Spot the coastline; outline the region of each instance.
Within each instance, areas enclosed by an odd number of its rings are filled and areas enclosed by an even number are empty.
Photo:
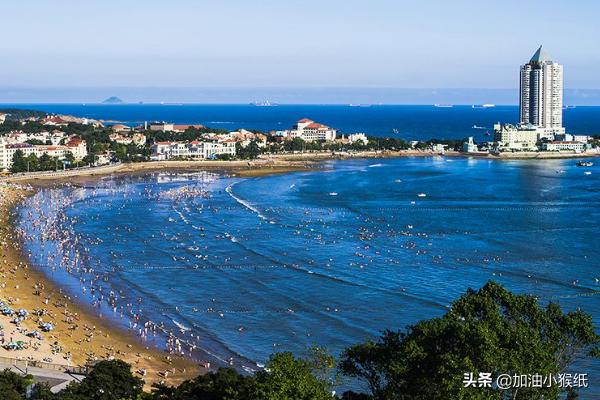
[[[338,153],[324,152],[274,154],[264,155],[252,160],[217,161],[207,160],[185,161],[150,161],[102,166],[98,167],[14,175],[0,177],[0,182],[9,182],[39,186],[45,186],[81,180],[85,180],[112,174],[131,174],[156,171],[176,170],[205,170],[224,171],[235,176],[246,177],[253,177],[273,174],[312,170],[322,168],[322,161],[337,160],[417,157],[450,157],[479,158],[495,160],[537,160],[591,158],[600,157],[600,152],[573,153],[569,152],[522,152],[493,154],[489,153],[466,153],[455,151],[448,151],[441,153],[428,150],[403,150],[393,151],[365,151],[353,153]]]
[[[0,358],[30,361],[49,368],[64,367],[81,367],[99,360],[116,358],[132,364],[132,372],[144,379],[146,389],[150,389],[153,383],[165,382],[173,386],[208,371],[190,358],[173,355],[153,345],[147,345],[133,333],[116,325],[107,318],[98,315],[96,310],[83,303],[64,294],[59,285],[32,266],[23,251],[21,243],[15,232],[14,209],[26,198],[42,188],[60,187],[66,184],[84,185],[108,175],[133,175],[159,171],[213,170],[241,177],[255,177],[274,174],[311,170],[319,167],[316,162],[276,162],[259,160],[258,162],[238,161],[225,162],[221,161],[188,162],[184,161],[138,163],[106,168],[74,170],[49,174],[25,175],[4,179],[5,184],[0,183],[0,222],[1,261],[4,265],[0,269],[0,298],[14,310],[27,309],[31,315],[21,323],[23,333],[15,332],[17,327],[11,324],[12,318],[0,315],[0,324],[5,328],[6,342],[19,340],[29,344],[27,350],[8,351],[0,346]],[[42,333],[43,340],[39,341],[26,337],[24,333],[39,330],[40,322],[51,322],[56,327],[52,332]],[[45,309],[48,313],[41,317],[31,316],[32,310]],[[51,344],[58,346],[63,352],[53,354]],[[146,371],[144,376],[137,371]],[[9,273],[9,280],[4,282]],[[37,349],[33,350],[33,343]]]
[[[29,349],[10,351],[0,347],[0,356],[15,359],[35,361],[42,365],[46,362],[63,366],[84,366],[99,360],[116,358],[121,359],[131,364],[133,372],[144,379],[148,388],[154,383],[164,381],[170,384],[176,384],[196,376],[204,371],[192,360],[172,355],[155,347],[145,345],[131,333],[114,326],[109,320],[95,314],[94,311],[65,295],[59,287],[42,273],[29,265],[14,231],[14,222],[11,217],[13,209],[27,196],[32,195],[35,189],[27,189],[3,186],[0,190],[0,237],[2,244],[1,256],[2,262],[2,284],[0,288],[0,298],[7,303],[15,310],[23,308],[29,311],[30,315],[20,325],[28,332],[39,329],[38,325],[42,322],[51,322],[56,328],[50,332],[44,333],[38,351],[33,348],[37,339],[26,338],[26,341],[12,332],[15,327],[10,321],[10,317],[0,316],[0,322],[4,327],[7,342],[15,334],[14,340],[22,340],[29,345]],[[32,311],[45,308],[46,314],[40,317],[34,316]],[[63,350],[59,353],[53,354],[51,344]],[[136,371],[146,370],[144,377]]]
[[[48,309],[48,316],[43,317],[44,322],[52,321],[57,326],[53,332],[43,334],[44,341],[35,352],[10,352],[0,348],[0,357],[14,357],[19,354],[40,361],[49,357],[57,364],[82,366],[93,359],[119,358],[131,364],[134,372],[143,368],[148,374],[143,377],[147,386],[163,380],[170,384],[175,384],[204,372],[193,360],[172,356],[167,360],[168,353],[154,347],[146,347],[141,340],[131,333],[115,326],[109,320],[96,315],[94,310],[63,295],[59,286],[34,268],[30,268],[14,232],[14,226],[9,217],[19,202],[39,188],[57,186],[65,184],[84,184],[106,175],[141,174],[156,171],[213,170],[226,172],[234,176],[251,177],[323,168],[322,162],[327,160],[373,158],[416,157],[431,157],[441,155],[430,151],[402,151],[398,152],[378,152],[360,153],[349,156],[328,153],[308,154],[290,154],[250,161],[174,161],[125,164],[101,170],[90,169],[73,171],[69,174],[58,173],[47,176],[22,176],[7,180],[29,185],[28,189],[12,186],[0,186],[0,215],[5,216],[0,221],[0,233],[3,246],[0,254],[3,262],[2,279],[10,278],[0,289],[0,300],[11,300],[12,309],[24,308],[30,311],[41,308]],[[455,152],[449,152],[443,156],[454,157],[476,157],[492,159],[524,159],[517,157],[478,156]],[[36,317],[30,317],[22,324],[30,331],[37,328]],[[53,354],[50,344],[55,342],[64,349],[63,354]],[[11,327],[10,318],[0,317],[0,321],[5,328]],[[551,157],[556,158],[575,158],[585,156],[580,154],[573,154],[566,157]],[[166,380],[163,373],[169,371]],[[70,354],[69,360],[62,355]]]

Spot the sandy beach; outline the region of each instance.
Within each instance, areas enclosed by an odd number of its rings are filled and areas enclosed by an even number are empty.
[[[96,314],[95,310],[78,303],[65,294],[41,272],[29,265],[14,230],[11,211],[21,201],[39,188],[59,186],[68,183],[74,185],[88,183],[105,175],[140,174],[163,170],[210,170],[221,171],[238,176],[251,177],[319,168],[316,161],[257,160],[253,161],[153,162],[120,165],[112,167],[10,177],[0,184],[0,241],[2,245],[0,252],[0,301],[16,312],[22,309],[28,312],[27,317],[17,325],[13,323],[15,315],[0,315],[1,345],[11,343],[19,345],[19,349],[7,349],[0,346],[0,358],[23,360],[55,366],[83,367],[99,360],[117,358],[132,364],[132,370],[145,380],[147,389],[154,383],[164,381],[173,385],[202,373],[206,370],[189,359],[173,355],[164,350],[146,346],[132,333],[116,327],[108,320]],[[40,327],[45,323],[51,323],[54,330],[44,333]]]
[[[192,361],[176,356],[171,356],[164,351],[150,347],[146,347],[131,334],[111,326],[108,321],[94,314],[94,312],[76,303],[51,282],[41,273],[30,267],[21,253],[20,245],[16,239],[10,219],[10,209],[31,192],[14,186],[0,186],[0,241],[2,245],[0,252],[0,298],[5,305],[16,311],[20,309],[28,310],[29,315],[18,326],[11,322],[15,317],[0,315],[4,344],[20,342],[24,349],[20,350],[10,350],[0,347],[0,357],[74,366],[83,366],[98,360],[118,358],[130,363],[134,372],[145,379],[148,388],[153,383],[163,381],[173,384],[192,377],[202,372],[201,368]],[[43,323],[51,323],[55,328],[49,332],[42,332],[39,325]],[[37,330],[42,339],[32,338],[24,335]],[[34,310],[44,310],[38,315],[34,315]]]
[[[349,154],[316,153],[275,155],[252,161],[173,161],[124,164],[108,168],[71,171],[46,175],[14,177],[7,179],[15,183],[0,184],[0,241],[2,245],[0,252],[0,300],[14,311],[25,309],[30,314],[18,325],[13,323],[14,316],[0,315],[2,330],[1,344],[18,343],[22,349],[10,351],[0,346],[0,357],[4,357],[73,366],[82,366],[97,360],[118,358],[132,364],[134,372],[138,370],[148,384],[165,380],[169,383],[176,383],[202,372],[201,368],[190,360],[169,355],[166,351],[146,346],[132,333],[115,328],[110,322],[95,314],[94,310],[76,303],[40,272],[29,266],[17,240],[10,219],[12,209],[20,200],[34,192],[36,187],[44,187],[65,184],[83,184],[106,174],[133,174],[164,170],[208,170],[223,171],[236,176],[250,177],[322,168],[322,161],[334,159],[403,157],[431,157],[439,154],[428,151],[399,151],[395,152],[366,152]],[[585,156],[581,154],[560,154],[564,157],[544,157],[520,154],[503,157],[488,155],[483,157],[492,159],[537,158],[568,158]],[[55,328],[50,332],[41,332],[40,324],[51,322]],[[445,156],[469,156],[459,152],[447,152]],[[34,315],[34,310],[44,310],[43,314]]]

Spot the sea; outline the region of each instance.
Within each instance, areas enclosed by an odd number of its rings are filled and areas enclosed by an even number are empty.
[[[461,139],[471,136],[477,141],[489,141],[490,137],[486,133],[493,134],[493,125],[498,122],[515,123],[519,121],[518,106],[498,106],[486,108],[474,108],[470,105],[436,107],[432,105],[284,105],[274,106],[190,104],[125,104],[115,105],[93,104],[3,104],[0,108],[16,107],[77,116],[136,126],[142,125],[146,122],[164,121],[182,124],[202,124],[208,127],[232,130],[241,128],[265,131],[289,129],[300,118],[309,118],[338,129],[341,134],[362,132],[370,135],[401,138],[407,140],[428,140],[432,138]],[[569,133],[600,135],[600,107],[590,106],[578,106],[563,110],[564,123]]]
[[[596,166],[578,167],[575,160],[499,160],[437,157],[327,161],[317,170],[247,178],[216,172],[159,172],[125,176],[110,176],[68,187],[41,189],[18,209],[25,248],[33,264],[78,300],[156,345],[163,346],[169,332],[180,339],[190,356],[251,373],[262,367],[273,352],[291,351],[302,357],[314,346],[324,347],[336,356],[348,346],[377,338],[384,329],[400,330],[422,319],[442,316],[454,301],[469,288],[476,289],[493,279],[516,293],[535,295],[542,303],[557,302],[566,310],[582,309],[592,315],[595,326],[600,326],[600,173]],[[461,138],[474,125],[488,126],[496,120],[507,120],[517,112],[515,107],[484,108],[380,107],[344,107],[353,118],[343,130],[370,129],[357,115],[371,115],[371,134],[384,134],[394,127],[408,138],[440,137]],[[338,127],[344,120],[342,107],[291,106],[269,107],[242,106],[229,116],[224,110],[236,110],[236,106],[215,107],[209,119],[236,121],[231,125],[260,129],[266,125],[250,112],[278,114],[269,118],[286,126],[302,115]],[[125,121],[160,119],[179,122],[205,123],[198,115],[214,106],[155,107],[164,114],[142,111],[146,106],[97,106],[88,114],[77,113],[89,106],[62,106],[45,110],[106,119],[110,110],[121,110],[110,118]],[[581,398],[600,397],[600,361],[583,360],[574,364],[568,372],[588,374],[590,385]],[[581,132],[593,132],[600,108],[579,107],[565,111],[565,119]],[[143,329],[149,321],[157,328],[145,335]],[[415,114],[431,118],[417,124]],[[177,110],[187,110],[185,116],[175,117]],[[454,121],[452,131],[445,122]]]

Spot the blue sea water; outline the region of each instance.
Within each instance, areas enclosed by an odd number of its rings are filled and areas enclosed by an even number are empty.
[[[427,140],[433,138],[460,139],[471,136],[480,141],[490,141],[485,132],[492,132],[494,122],[504,122],[515,123],[519,119],[517,106],[501,106],[475,109],[470,106],[457,106],[446,108],[422,105],[409,106],[405,105],[375,105],[368,107],[353,107],[346,105],[282,105],[274,107],[259,107],[248,105],[158,105],[146,104],[142,105],[54,104],[18,104],[16,105],[2,105],[2,108],[16,107],[104,120],[118,121],[132,125],[139,125],[147,121],[166,121],[178,123],[199,123],[209,127],[233,130],[240,128],[255,129],[266,131],[288,129],[297,120],[306,117],[331,126],[345,133],[363,132],[371,135],[396,137],[408,140]],[[600,134],[600,107],[580,106],[576,108],[563,110],[564,124],[569,132],[583,134]]]
[[[231,362],[236,367],[250,371],[276,351],[289,350],[302,355],[310,345],[324,346],[335,354],[350,345],[376,337],[384,328],[400,329],[419,320],[442,315],[453,300],[470,288],[479,288],[489,280],[498,281],[512,291],[537,295],[542,302],[557,301],[568,311],[580,307],[592,315],[596,326],[600,325],[600,247],[596,246],[600,231],[600,171],[576,166],[574,160],[503,161],[482,159],[432,157],[327,162],[326,169],[253,178],[241,178],[209,173],[161,173],[124,177],[108,177],[83,187],[41,190],[21,207],[21,228],[28,233],[25,245],[37,266],[83,301],[99,300],[100,294],[117,299],[117,313],[104,306],[103,313],[128,327],[133,315],[162,324],[165,329],[196,343],[202,351],[193,354],[220,364]],[[582,398],[600,397],[600,362],[586,361],[577,363],[570,372],[589,374],[591,387]],[[60,242],[61,237],[40,236],[43,230],[66,232],[68,240]],[[79,260],[68,274],[59,263],[72,263],[76,252]]]

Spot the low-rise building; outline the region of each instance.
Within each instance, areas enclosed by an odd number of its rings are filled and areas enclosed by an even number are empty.
[[[586,151],[588,146],[586,143],[574,141],[553,141],[547,142],[542,144],[542,149],[545,151],[566,151],[577,152],[577,153]]]
[[[24,143],[28,141],[37,141],[46,144],[58,145],[65,140],[66,140],[67,136],[63,131],[55,130],[51,132],[46,131],[42,132],[31,133],[27,133],[20,131],[13,131],[4,136],[5,141],[9,144],[13,144]]]
[[[68,125],[68,121],[57,115],[52,115],[50,116],[45,117],[40,121],[42,125],[54,126],[63,126]]]
[[[588,143],[590,139],[590,136],[586,135],[571,134],[565,133],[563,134],[559,134],[554,136],[554,140],[559,141],[563,141],[567,142],[572,141],[584,143]]]
[[[203,125],[198,125],[179,124],[167,123],[161,122],[163,123],[154,123],[150,124],[150,131],[177,132],[183,132],[190,128],[199,129],[205,128]]]
[[[64,153],[71,152],[76,160],[80,160],[87,156],[87,146],[85,140],[78,138],[72,138],[66,142],[65,146],[61,146],[66,148]]]
[[[463,143],[462,150],[463,152],[470,153],[475,153],[479,152],[479,150],[477,144],[474,143],[473,138],[474,137],[469,137],[467,142]]]
[[[126,125],[120,124],[115,124],[110,127],[112,131],[120,133],[132,131],[132,128]]]
[[[259,133],[255,133],[244,129],[240,129],[237,131],[229,133],[228,137],[234,140],[239,143],[243,147],[247,147],[251,142],[256,142],[259,148],[263,148],[266,147],[267,139],[266,135]]]
[[[67,154],[71,153],[76,160],[82,160],[87,154],[86,142],[83,139],[73,138],[64,145],[33,145],[26,143],[8,143],[5,138],[0,138],[0,169],[4,170],[8,170],[12,167],[14,155],[17,151],[21,151],[25,157],[32,155],[32,154],[39,158],[45,154],[52,157],[56,157],[63,160]]]
[[[509,124],[494,124],[494,138],[498,151],[538,151],[537,144],[540,139],[540,134],[538,128],[530,125],[526,126],[516,126]]]
[[[135,133],[130,135],[126,135],[117,133],[114,133],[109,136],[110,140],[123,145],[128,145],[132,143],[138,146],[144,146],[147,140],[145,135],[140,133]]]
[[[158,142],[151,146],[151,160],[157,161],[168,160],[175,158],[190,159],[214,159],[219,156],[228,155],[233,157],[236,153],[235,141],[232,139],[214,140],[183,142]]]
[[[448,145],[443,144],[439,143],[433,143],[431,146],[433,152],[439,153],[442,154],[446,152],[448,148]]]
[[[359,141],[366,145],[368,142],[367,136],[363,133],[353,133],[355,134],[343,135],[340,137],[335,139],[336,144],[337,143],[344,144],[351,144],[359,142]]]
[[[327,126],[309,119],[305,118],[298,121],[293,128],[289,130],[276,132],[276,135],[284,137],[289,139],[300,138],[307,142],[318,141],[334,141],[336,138],[337,131]]]

